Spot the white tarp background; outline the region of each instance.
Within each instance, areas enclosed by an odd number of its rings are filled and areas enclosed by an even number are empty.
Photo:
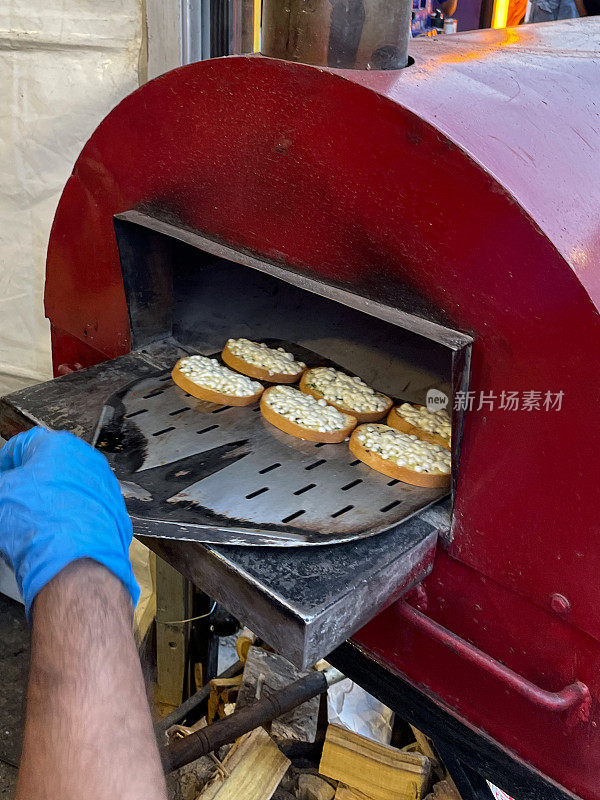
[[[142,42],[142,0],[4,0],[0,5],[0,395],[51,376],[49,328],[42,309],[46,249],[51,225],[59,196],[82,146],[109,110],[139,85],[138,72]]]
[[[0,7],[0,395],[51,377],[49,325],[44,317],[43,298],[46,251],[50,229],[60,194],[83,145],[109,110],[139,85],[138,71],[141,59],[143,21],[142,0],[2,0]],[[131,555],[144,593],[140,614],[152,604],[148,551],[139,544]],[[0,560],[0,591],[16,597],[16,587],[12,574]]]

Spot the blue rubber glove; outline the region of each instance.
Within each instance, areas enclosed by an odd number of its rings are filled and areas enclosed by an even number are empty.
[[[117,481],[104,457],[90,446],[70,433],[53,432],[38,427],[12,438],[0,451],[0,554],[14,570],[29,620],[33,601],[38,592],[69,563],[82,558],[90,558],[104,565],[120,579],[129,591],[135,607],[139,596],[139,589],[129,561],[128,549],[132,539],[132,528]]]

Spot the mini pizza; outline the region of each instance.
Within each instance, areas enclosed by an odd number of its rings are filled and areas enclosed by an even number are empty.
[[[409,484],[430,488],[444,488],[449,486],[451,474],[451,456],[448,450],[439,445],[421,440],[416,436],[402,433],[384,424],[364,424],[357,427],[351,435],[349,447],[353,454],[371,468],[387,476]]]
[[[371,422],[380,420],[386,415],[392,405],[392,401],[389,397],[374,390],[358,377],[353,377],[330,367],[318,367],[307,370],[302,376],[300,383],[301,391],[318,399],[322,399],[339,410],[352,415],[360,422]]]
[[[244,338],[229,339],[221,355],[224,362],[237,371],[251,377],[275,383],[296,383],[306,368],[306,364],[295,360],[293,355],[282,348],[271,348],[263,343],[254,342]]]
[[[328,443],[339,443],[347,438],[356,425],[356,418],[340,411],[322,399],[318,400],[290,386],[274,386],[266,390],[261,399],[261,411],[266,420],[284,432],[308,441]]]
[[[264,389],[263,385],[220,364],[216,359],[198,355],[193,355],[179,360],[172,372],[173,381],[182,389],[196,398],[223,405],[236,406],[244,406],[249,405],[258,400]]]
[[[387,424],[401,432],[415,435],[422,440],[450,449],[451,445],[451,418],[446,410],[429,411],[425,406],[404,403],[393,408],[388,415]]]

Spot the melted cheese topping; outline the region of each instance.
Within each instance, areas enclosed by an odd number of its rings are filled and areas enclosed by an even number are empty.
[[[352,418],[329,405],[322,399],[318,400],[311,396],[305,394],[294,388],[285,386],[276,386],[269,390],[263,401],[274,411],[290,421],[306,428],[321,432],[331,432],[345,428],[350,424]]]
[[[326,401],[336,403],[351,411],[362,413],[385,411],[390,402],[387,398],[370,387],[358,377],[353,377],[329,367],[320,367],[311,369],[305,374],[304,379],[306,386],[321,393]]]
[[[405,420],[416,427],[429,433],[436,434],[449,441],[451,440],[451,418],[446,410],[439,410],[431,412],[425,406],[419,408],[409,403],[404,403],[395,408],[395,412]]]
[[[194,383],[202,387],[218,392],[238,397],[254,395],[263,388],[261,384],[222,365],[215,359],[198,355],[180,359],[179,366],[181,373]]]
[[[356,434],[359,441],[365,449],[400,466],[418,472],[437,474],[449,474],[451,470],[451,456],[448,450],[441,446],[420,440],[417,436],[402,433],[386,425],[366,424],[356,428]]]
[[[280,347],[276,349],[270,348],[265,344],[254,342],[244,338],[238,339],[229,339],[226,346],[233,355],[250,364],[266,370],[271,375],[276,374],[295,375],[300,373],[306,368],[306,364],[295,360],[292,354]]]

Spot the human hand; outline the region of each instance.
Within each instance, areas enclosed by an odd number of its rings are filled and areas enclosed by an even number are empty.
[[[70,433],[51,431],[38,427],[14,437],[0,451],[0,553],[14,570],[29,619],[33,601],[38,592],[69,563],[79,559],[89,558],[101,563],[121,580],[129,592],[135,605],[139,596],[139,589],[129,561],[128,550],[132,537],[132,528],[117,481],[104,457],[90,446]]]

